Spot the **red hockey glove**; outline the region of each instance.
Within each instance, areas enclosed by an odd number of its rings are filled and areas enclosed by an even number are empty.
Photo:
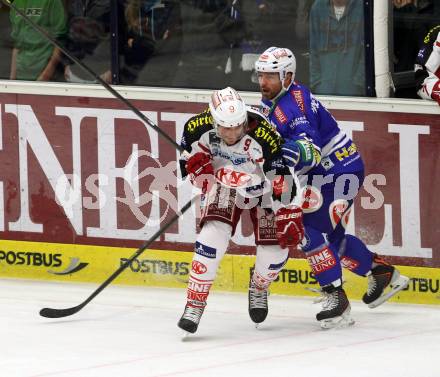
[[[304,236],[303,215],[302,209],[297,206],[290,206],[288,207],[282,208],[277,211],[275,219],[277,231],[276,235],[279,243],[282,248],[291,247],[296,247],[301,241]]]
[[[191,183],[195,186],[201,189],[206,192],[210,188],[214,181],[214,171],[210,155],[202,152],[198,152],[191,156],[188,160],[185,167],[190,177]]]

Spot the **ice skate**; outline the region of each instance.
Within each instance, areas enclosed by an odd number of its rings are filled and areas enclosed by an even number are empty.
[[[266,319],[268,312],[268,300],[267,302],[268,294],[268,289],[263,289],[257,288],[255,284],[251,278],[248,295],[249,305],[249,314],[252,321],[257,324],[262,323]]]
[[[206,304],[199,302],[188,302],[186,306],[183,314],[178,323],[178,327],[191,334],[196,332],[202,315]]]
[[[355,324],[350,314],[351,308],[345,292],[341,286],[337,287],[331,285],[322,288],[322,293],[323,297],[321,301],[323,310],[316,315],[316,319],[320,322],[321,328],[326,329],[345,327]]]
[[[408,286],[410,279],[402,274],[393,266],[386,264],[379,264],[367,274],[368,280],[368,285],[367,290],[362,299],[370,308],[375,308],[389,299],[400,291]]]

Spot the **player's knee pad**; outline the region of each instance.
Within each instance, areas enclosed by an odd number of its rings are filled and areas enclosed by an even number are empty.
[[[254,277],[258,282],[260,286],[267,286],[273,281],[277,278],[278,274],[286,263],[288,259],[288,248],[283,249],[278,245],[258,245],[257,248],[255,268],[254,273]]]
[[[374,254],[370,251],[362,241],[356,237],[351,235],[346,235],[344,240],[341,244],[340,248],[341,254],[341,265],[356,274],[364,276],[367,272],[371,270],[373,261]]]
[[[208,221],[203,226],[195,244],[194,254],[192,264],[191,275],[202,280],[214,280],[218,266],[226,251],[231,237],[232,227],[228,224],[218,221]]]

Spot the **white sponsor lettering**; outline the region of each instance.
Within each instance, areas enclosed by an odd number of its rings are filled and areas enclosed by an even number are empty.
[[[384,255],[389,255],[428,258],[432,258],[432,248],[425,248],[421,246],[420,204],[419,185],[420,187],[419,166],[419,135],[426,135],[430,133],[430,127],[421,125],[393,124],[389,124],[388,128],[389,132],[399,134],[399,161],[400,183],[400,202],[402,241],[402,245],[396,245],[393,236],[393,208],[391,204],[384,203],[385,221],[385,227],[382,240],[378,244],[368,246],[374,251]]]

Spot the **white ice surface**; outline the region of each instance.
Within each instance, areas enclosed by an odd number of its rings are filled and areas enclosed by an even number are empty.
[[[182,340],[182,332],[176,325],[185,304],[185,290],[110,286],[77,314],[63,319],[52,320],[40,317],[38,313],[42,307],[66,308],[79,304],[95,290],[97,285],[79,285],[11,280],[0,280],[0,377],[39,377],[48,376],[83,377],[117,377],[183,376],[200,377],[223,376],[364,377],[440,377],[440,306],[409,305],[386,303],[373,311],[360,302],[352,302],[352,313],[357,323],[351,328],[323,331],[313,317],[320,305],[313,305],[311,299],[272,295],[269,302],[270,310],[267,320],[256,330],[247,315],[247,296],[243,294],[213,292],[197,333]]]

